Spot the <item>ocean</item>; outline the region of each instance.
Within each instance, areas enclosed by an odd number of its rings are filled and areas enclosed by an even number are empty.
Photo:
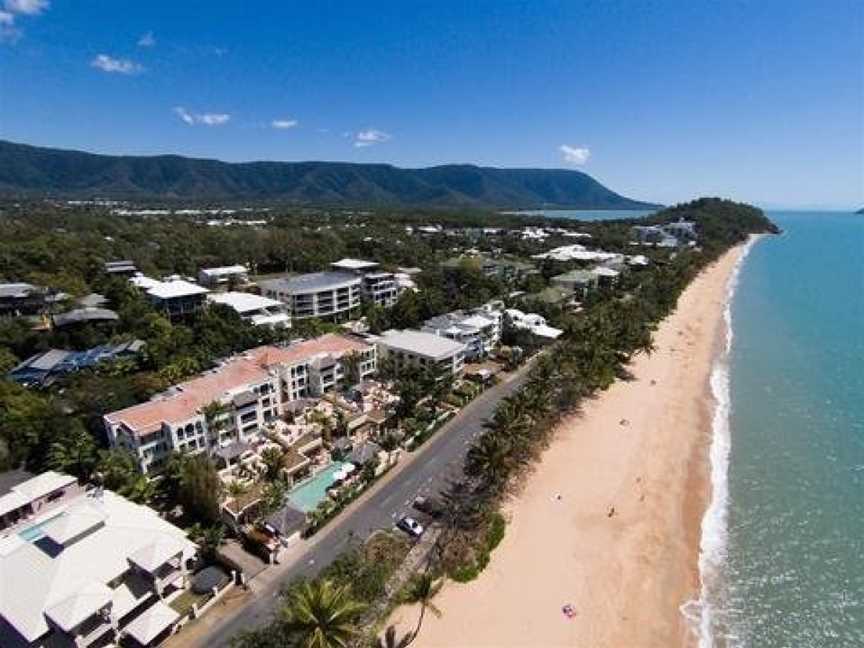
[[[719,357],[712,375],[712,388],[719,403],[714,419],[714,440],[711,448],[713,499],[703,521],[700,566],[704,591],[694,616],[702,648],[864,647],[864,216],[832,212],[768,212],[785,234],[761,239],[752,246],[730,284],[728,353]]]

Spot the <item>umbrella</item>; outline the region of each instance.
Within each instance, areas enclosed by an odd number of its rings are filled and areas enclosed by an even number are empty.
[[[346,475],[351,473],[355,471],[356,470],[356,466],[352,463],[348,463],[342,467],[342,470]]]

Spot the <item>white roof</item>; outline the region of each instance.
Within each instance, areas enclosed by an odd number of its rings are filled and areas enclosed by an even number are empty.
[[[41,527],[45,535],[57,544],[62,545],[86,532],[95,528],[104,522],[106,513],[93,509],[86,509],[82,508],[71,514],[64,514],[52,519]]]
[[[344,258],[336,262],[330,263],[331,267],[343,270],[363,270],[377,267],[379,264],[376,262],[350,258]]]
[[[252,315],[251,320],[253,325],[258,326],[262,326],[266,325],[271,326],[288,326],[290,323],[290,315],[284,313],[280,313],[269,315]]]
[[[145,646],[179,619],[179,614],[163,602],[159,601],[135,619],[125,628],[125,632],[132,636],[139,643]]]
[[[390,330],[383,333],[380,338],[380,345],[392,349],[399,350],[435,359],[442,359],[456,354],[464,350],[466,345],[431,333],[411,330],[400,331],[396,330]]]
[[[64,631],[69,632],[79,624],[104,607],[112,600],[112,590],[104,584],[93,581],[86,584],[82,588],[63,599],[55,603],[45,610],[45,614]]]
[[[141,274],[137,274],[129,279],[130,283],[131,283],[137,287],[145,290],[155,286],[161,283],[157,280],[151,278]]]
[[[620,273],[613,269],[601,266],[592,269],[592,272],[598,276],[613,277],[617,277]]]
[[[546,325],[537,325],[530,328],[531,332],[540,337],[556,339],[563,333],[563,330]]]
[[[151,573],[170,559],[178,554],[182,553],[186,547],[188,541],[179,539],[179,538],[168,536],[158,538],[151,542],[141,547],[136,551],[129,555],[129,560],[143,569]]]
[[[248,268],[244,265],[235,265],[200,269],[200,272],[206,276],[211,277],[216,277],[228,275],[248,273]]]
[[[460,325],[474,327],[481,329],[490,326],[494,326],[496,322],[480,315],[473,315],[459,322]]]
[[[77,482],[76,478],[68,475],[62,474],[52,471],[47,471],[34,477],[11,488],[12,492],[16,493],[25,498],[29,502],[49,494],[57,490],[71,485]]]
[[[6,494],[0,497],[0,516],[23,506],[29,502],[29,500],[20,494],[13,491]]]
[[[82,592],[91,592],[94,583],[106,584],[129,570],[129,556],[158,540],[175,540],[185,545],[184,559],[194,556],[195,545],[188,540],[182,530],[161,519],[152,509],[130,502],[110,491],[104,491],[100,498],[85,495],[75,498],[64,507],[52,510],[47,516],[104,515],[104,525],[57,552],[45,552],[39,545],[28,542],[15,533],[0,540],[0,616],[26,640],[32,642],[50,630],[44,613],[53,608],[59,616],[64,605],[73,607],[85,605],[81,600],[72,605],[69,598]]]
[[[276,300],[254,294],[242,292],[228,292],[208,295],[208,299],[212,302],[226,305],[232,308],[238,313],[243,314],[252,312],[271,307],[282,307],[282,303]]]
[[[210,291],[198,285],[182,279],[175,279],[175,280],[164,282],[157,282],[157,284],[152,286],[147,289],[147,293],[160,299],[168,299],[178,297],[208,293]]]

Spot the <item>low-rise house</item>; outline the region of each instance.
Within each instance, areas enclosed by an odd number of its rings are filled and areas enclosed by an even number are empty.
[[[381,358],[392,360],[397,370],[404,367],[411,367],[427,370],[448,372],[456,376],[463,370],[466,350],[465,344],[427,332],[410,330],[389,330],[374,338],[377,343]]]
[[[330,264],[333,269],[337,271],[353,273],[362,279],[362,292],[365,297],[377,305],[384,307],[391,307],[397,300],[401,290],[394,273],[380,270],[380,263],[348,258],[344,258],[339,261]]]
[[[506,309],[505,314],[506,319],[513,327],[528,330],[536,336],[549,340],[556,340],[564,331],[548,325],[545,318],[538,314],[532,313],[526,313],[518,309]]]
[[[584,297],[589,291],[597,287],[598,283],[598,276],[594,273],[588,270],[572,270],[572,271],[555,276],[550,279],[552,286],[561,288],[580,298]]]
[[[288,306],[292,319],[320,318],[340,321],[350,318],[352,312],[360,306],[363,287],[363,279],[353,273],[342,271],[338,272],[319,272],[258,282],[263,295],[279,301]]]
[[[543,253],[532,255],[532,258],[539,259],[545,259],[562,262],[576,261],[593,262],[609,262],[620,258],[623,259],[622,255],[615,253],[607,252],[600,250],[589,250],[584,245],[578,244],[558,247]]]
[[[22,282],[15,283],[0,283],[0,316],[9,316],[14,317],[39,314],[47,307],[49,291],[45,288]]]
[[[601,265],[590,270],[597,278],[599,285],[613,285],[617,282],[620,272],[610,267]]]
[[[233,265],[231,266],[226,266],[200,269],[198,275],[198,283],[212,290],[224,288],[244,286],[249,283],[249,269],[244,265]]]
[[[210,452],[237,441],[248,442],[260,439],[263,426],[283,416],[292,409],[292,405],[309,397],[316,397],[340,385],[353,368],[347,365],[347,357],[356,358],[356,379],[362,379],[377,371],[376,348],[353,336],[328,334],[321,337],[284,346],[261,346],[230,358],[216,369],[180,384],[144,403],[107,414],[103,417],[110,445],[126,448],[136,457],[140,470],[145,474],[159,471],[171,451],[195,453]],[[219,403],[219,412],[214,412],[209,406]]]
[[[61,328],[90,323],[100,323],[115,322],[119,320],[118,314],[114,311],[109,309],[96,307],[83,307],[55,315],[52,318],[54,327]]]
[[[145,343],[141,339],[115,344],[100,345],[85,351],[70,351],[54,349],[34,355],[20,363],[6,375],[9,379],[24,386],[33,387],[48,387],[59,378],[84,368],[93,367],[102,362],[137,357],[143,349]]]
[[[12,493],[24,508],[52,498],[49,505],[0,531],[0,644],[5,648],[41,648],[45,646],[85,647],[114,644],[127,635],[142,645],[153,645],[172,632],[180,615],[164,603],[164,598],[185,588],[189,569],[198,551],[182,530],[161,519],[155,511],[100,488],[83,491],[74,478],[49,472],[18,485]],[[11,496],[3,495],[0,505]]]
[[[103,268],[107,274],[119,276],[131,276],[136,274],[138,270],[133,261],[129,260],[119,260],[113,261],[105,262]]]
[[[444,272],[456,270],[467,267],[478,270],[485,276],[507,282],[517,281],[530,274],[536,273],[537,269],[533,264],[505,257],[494,258],[478,254],[450,258],[440,264]]]
[[[165,281],[158,281],[142,275],[136,275],[129,280],[144,291],[154,307],[164,312],[169,318],[176,319],[182,318],[199,312],[207,303],[206,297],[210,290],[183,279],[176,278]]]
[[[222,304],[231,308],[240,315],[240,317],[256,326],[268,326],[272,328],[290,328],[291,320],[286,306],[281,302],[267,297],[241,292],[223,292],[208,295],[208,300],[212,303]]]
[[[697,238],[696,223],[679,219],[679,221],[657,225],[639,225],[631,227],[631,234],[634,240],[643,244],[653,244],[659,247],[676,247],[685,243],[695,242]]]

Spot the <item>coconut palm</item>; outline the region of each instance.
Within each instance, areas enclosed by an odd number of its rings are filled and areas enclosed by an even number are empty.
[[[272,446],[265,449],[261,454],[261,460],[265,468],[265,478],[269,481],[274,481],[278,479],[283,465],[283,451],[278,447]]]
[[[383,638],[379,637],[376,642],[375,648],[407,648],[413,641],[415,637],[414,633],[410,632],[404,635],[400,638],[397,638],[395,626],[389,626],[385,632]]]
[[[355,624],[359,616],[365,609],[365,605],[353,599],[347,586],[338,586],[328,580],[303,583],[291,596],[282,613],[289,632],[299,640],[299,644],[305,648],[345,648],[353,638],[360,633]]]
[[[410,635],[412,640],[418,636],[424,620],[427,609],[439,618],[443,613],[430,601],[440,590],[443,583],[432,576],[425,572],[412,578],[407,587],[402,597],[403,602],[410,603],[420,603],[421,607],[416,627]]]

